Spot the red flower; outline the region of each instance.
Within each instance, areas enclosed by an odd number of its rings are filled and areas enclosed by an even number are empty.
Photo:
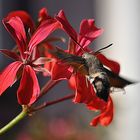
[[[7,20],[12,18],[13,17],[20,17],[18,18],[22,19],[22,21],[24,25],[27,29],[30,29],[31,33],[33,33],[35,29],[35,25],[32,19],[29,14],[25,11],[21,10],[16,10],[18,11],[13,11],[8,14],[6,18]]]
[[[110,124],[113,118],[113,111],[114,113],[113,107],[113,103],[111,97],[109,97],[108,102],[106,102],[96,96],[95,92],[92,85],[88,82],[88,87],[87,85],[85,77],[77,73],[77,74],[72,76],[69,81],[70,85],[75,91],[75,95],[74,102],[79,103],[85,103],[87,106],[89,110],[96,111],[100,111],[100,114],[94,118],[90,124],[93,126],[95,126],[99,123],[104,126],[106,126]]]
[[[31,28],[31,25],[33,25],[33,23],[29,16],[24,12],[19,11],[21,12],[14,12],[8,15],[8,17],[3,20],[3,23],[8,32],[12,35],[17,44],[20,55],[8,50],[0,50],[1,52],[15,60],[15,62],[14,62],[9,65],[1,72],[0,77],[0,95],[10,86],[15,82],[16,78],[22,73],[22,75],[19,88],[18,87],[17,95],[19,104],[24,105],[30,105],[35,102],[38,97],[40,92],[40,88],[38,82],[35,71],[36,70],[40,69],[40,64],[41,66],[42,62],[41,58],[37,57],[36,52],[36,46],[41,42],[51,33],[59,27],[59,23],[54,19],[50,18],[41,22],[37,29],[33,34],[30,39],[30,40],[27,38],[25,30],[24,25],[27,26],[26,25]],[[22,17],[23,17],[23,23],[22,21],[19,17]],[[17,13],[18,17],[16,16],[15,16]],[[32,31],[34,31],[33,29],[32,27]]]
[[[22,19],[22,21],[24,25],[25,28],[30,29],[31,34],[35,31],[36,27],[36,26],[30,15],[25,11],[21,10],[16,10],[18,11],[13,11],[8,14],[6,18],[7,20],[13,17],[20,17],[18,18]],[[42,8],[39,12],[38,17],[38,23],[36,24],[39,24],[43,21],[48,20],[46,19],[51,18],[48,14],[47,9],[46,8]]]
[[[99,123],[106,126],[107,125],[112,121],[113,115],[113,103],[110,96],[108,102],[106,102],[96,96],[95,92],[92,85],[88,82],[88,87],[86,81],[86,77],[77,73],[73,75],[73,71],[71,71],[70,66],[60,61],[57,62],[59,63],[54,64],[51,70],[53,79],[58,80],[62,78],[66,78],[69,79],[69,83],[71,87],[75,90],[75,95],[74,102],[77,103],[85,103],[90,110],[99,110],[100,114],[95,118],[92,120],[91,125],[95,126]],[[88,47],[91,42],[99,36],[100,36],[103,31],[103,30],[96,27],[94,23],[94,20],[91,19],[87,20],[86,19],[81,22],[79,35],[76,32],[69,23],[65,16],[64,12],[60,11],[56,18],[60,23],[63,30],[68,33],[68,34],[71,38],[69,42],[68,50],[64,51],[75,55],[81,56],[83,53],[82,49],[74,42],[78,42],[82,47],[85,51],[90,52],[90,50]],[[97,57],[102,63],[103,64],[112,70],[113,72],[118,74],[120,70],[120,67],[118,63],[114,61],[107,59],[104,55],[100,54]]]

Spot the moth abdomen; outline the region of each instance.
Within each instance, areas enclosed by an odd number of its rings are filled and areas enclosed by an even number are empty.
[[[103,72],[99,73],[98,74],[96,77],[89,76],[89,80],[91,84],[93,84],[95,90],[96,96],[102,99],[107,102],[108,100],[110,88],[110,83],[106,73],[101,73]]]

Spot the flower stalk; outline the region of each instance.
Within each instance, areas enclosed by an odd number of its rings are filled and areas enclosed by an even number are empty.
[[[72,94],[70,95],[68,95],[62,98],[54,100],[49,102],[45,102],[42,104],[34,108],[30,109],[30,113],[38,111],[47,107],[51,105],[53,105],[57,103],[59,103],[63,101],[65,101],[71,99],[76,95]]]
[[[2,128],[0,130],[0,135],[4,134],[6,132],[13,127],[19,122],[23,119],[29,114],[33,114],[32,113],[43,109],[51,105],[53,105],[57,103],[61,103],[60,102],[68,100],[74,97],[76,95],[72,94],[70,95],[68,95],[59,99],[54,100],[49,102],[46,102],[36,107],[32,108],[33,107],[27,108],[29,107],[23,107],[23,109],[21,113],[15,117],[15,118]]]
[[[15,118],[2,128],[0,130],[0,135],[4,134],[6,132],[14,126],[24,118],[26,117],[28,113],[28,109],[27,108],[23,108],[23,109],[20,114],[15,117]]]
[[[52,88],[60,81],[58,81],[50,79],[42,88],[40,92],[40,95],[38,99],[42,97],[44,95]]]

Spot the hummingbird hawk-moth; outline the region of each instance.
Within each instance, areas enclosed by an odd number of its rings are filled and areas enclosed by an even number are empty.
[[[49,52],[54,56],[59,59],[63,62],[73,67],[76,72],[78,72],[86,77],[93,86],[97,97],[101,98],[102,99],[107,102],[108,100],[109,95],[111,87],[119,88],[123,89],[124,87],[128,85],[132,84],[134,83],[114,73],[108,69],[103,66],[103,65],[97,57],[96,55],[102,50],[112,45],[112,44],[109,45],[99,50],[93,54],[92,53],[84,52],[82,56],[78,56],[64,52],[62,49],[56,47],[55,50],[50,50]]]

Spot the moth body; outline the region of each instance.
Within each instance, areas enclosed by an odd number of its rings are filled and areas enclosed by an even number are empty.
[[[95,92],[97,96],[105,101],[109,100],[108,99],[110,87],[110,84],[109,79],[107,74],[104,70],[104,68],[102,64],[98,59],[97,57],[93,55],[88,53],[84,53],[82,56],[83,59],[84,57],[86,64],[87,69],[88,67],[88,75],[86,75],[86,76],[91,84],[92,84],[95,90]]]

